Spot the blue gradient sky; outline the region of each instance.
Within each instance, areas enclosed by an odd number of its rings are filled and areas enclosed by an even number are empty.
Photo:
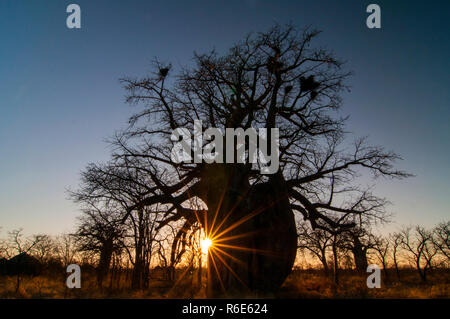
[[[317,43],[334,50],[337,56],[348,61],[347,68],[355,72],[350,82],[352,92],[344,95],[343,114],[350,114],[349,130],[359,135],[369,135],[371,142],[396,151],[405,158],[399,166],[417,176],[403,181],[379,180],[376,192],[394,202],[390,208],[396,215],[393,223],[384,230],[391,231],[403,224],[422,224],[428,227],[449,218],[450,190],[450,100],[449,96],[450,78],[450,1],[251,1],[19,1],[1,0],[0,5],[0,226],[6,231],[22,226],[27,234],[44,233],[56,234],[71,230],[79,210],[66,197],[65,189],[78,185],[79,173],[88,162],[108,160],[109,148],[103,140],[125,125],[133,109],[124,103],[124,93],[117,80],[123,76],[140,76],[149,71],[150,61],[155,55],[177,66],[190,63],[193,51],[203,52],[215,47],[220,53],[249,32],[265,30],[274,23],[292,23],[298,26],[312,25],[324,31]],[[382,30],[368,30],[365,25],[365,7],[372,2],[380,4],[382,12]],[[66,6],[71,3],[80,4],[82,12],[82,30],[66,29]]]

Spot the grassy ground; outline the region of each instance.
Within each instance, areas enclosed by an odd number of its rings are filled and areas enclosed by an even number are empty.
[[[382,283],[381,288],[367,288],[365,275],[358,275],[351,271],[341,271],[339,285],[335,285],[332,279],[324,275],[322,271],[310,270],[295,270],[287,279],[280,291],[273,297],[280,298],[450,298],[450,270],[437,270],[431,273],[427,283],[421,281],[417,273],[412,270],[401,270],[401,282],[396,278],[396,274],[392,271],[388,273],[389,277],[387,280],[382,274]],[[66,288],[63,274],[57,276],[43,275],[35,277],[27,277],[21,278],[19,288],[17,290],[17,277],[0,276],[0,298],[149,298],[205,298],[205,285],[199,286],[194,278],[187,276],[177,282],[176,287],[171,287],[168,282],[154,277],[148,289],[140,290],[130,290],[126,275],[116,278],[111,287],[111,283],[107,281],[103,290],[97,288],[94,274],[85,273],[82,277],[82,289],[70,289]]]
[[[421,281],[418,274],[413,270],[400,270],[400,281],[398,281],[395,271],[388,271],[388,279],[382,273],[381,288],[368,289],[366,283],[367,275],[359,275],[352,271],[342,271],[340,274],[339,285],[335,285],[332,279],[327,277],[320,271],[294,271],[288,278],[278,294],[279,298],[450,298],[450,270],[437,270],[429,276],[427,284]]]

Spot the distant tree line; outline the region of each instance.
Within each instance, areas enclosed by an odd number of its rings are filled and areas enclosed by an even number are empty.
[[[152,272],[158,273],[169,286],[175,285],[177,281],[175,268],[179,267],[183,269],[178,276],[189,276],[197,288],[201,288],[204,257],[201,251],[200,242],[202,235],[200,227],[187,232],[183,223],[172,223],[158,214],[149,214],[143,211],[126,223],[114,219],[114,214],[108,215],[95,210],[85,210],[79,218],[77,232],[58,236],[34,235],[24,238],[22,229],[10,231],[6,238],[0,239],[0,275],[15,276],[17,291],[24,276],[50,275],[64,282],[67,275],[65,269],[70,263],[76,263],[96,274],[98,287],[103,288],[108,281],[108,288],[114,288],[114,282],[120,282],[120,276],[124,276],[131,289],[147,289],[152,279]],[[339,271],[350,269],[358,273],[365,273],[368,265],[372,263],[378,264],[382,270],[387,281],[402,280],[401,269],[413,269],[421,281],[427,282],[429,274],[437,269],[450,269],[450,220],[439,224],[430,230],[421,226],[405,227],[398,231],[387,235],[375,235],[367,225],[333,234],[319,228],[314,231],[307,222],[298,222],[298,253],[296,266],[307,270],[319,264],[325,275],[330,277],[339,285]]]
[[[385,235],[375,235],[370,226],[362,224],[358,227],[353,228],[340,233],[333,234],[320,229],[313,230],[306,222],[298,223],[298,249],[302,257],[300,263],[301,267],[310,267],[312,259],[318,262],[326,275],[333,276],[335,282],[339,284],[339,270],[344,268],[353,269],[362,273],[366,272],[369,263],[378,264],[383,271],[387,281],[393,279],[387,269],[395,270],[396,279],[401,282],[401,274],[400,269],[404,268],[415,269],[421,281],[427,282],[428,274],[436,269],[448,269],[450,265],[450,220],[439,224],[430,230],[420,226],[403,227],[400,231]]]
[[[44,275],[65,282],[67,276],[66,269],[68,265],[74,263],[81,266],[82,270],[96,275],[98,288],[118,288],[121,279],[130,285],[119,288],[147,289],[153,277],[165,282],[168,287],[172,286],[179,280],[189,275],[194,286],[200,289],[202,284],[202,275],[205,259],[200,246],[202,235],[199,227],[187,230],[184,224],[177,222],[161,222],[158,215],[142,211],[125,223],[115,220],[113,215],[104,214],[99,211],[85,210],[81,215],[75,232],[58,236],[40,235],[24,236],[22,229],[10,231],[5,238],[0,239],[0,275],[15,276],[17,292],[24,277]],[[177,278],[176,268],[183,268],[181,275]]]

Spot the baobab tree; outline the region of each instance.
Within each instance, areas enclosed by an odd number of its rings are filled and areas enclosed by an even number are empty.
[[[377,258],[381,263],[383,267],[384,275],[385,273],[386,280],[389,280],[389,277],[387,269],[388,267],[388,262],[389,254],[391,251],[391,243],[388,238],[385,238],[381,236],[374,236],[373,249],[375,250]]]
[[[300,31],[292,26],[275,26],[265,33],[251,34],[222,55],[214,51],[207,54],[194,54],[194,66],[177,71],[170,65],[156,61],[154,73],[142,78],[128,78],[122,79],[129,103],[138,105],[142,108],[130,118],[130,128],[115,135],[113,159],[116,166],[132,167],[149,177],[147,185],[137,184],[146,189],[145,197],[127,209],[124,221],[136,210],[157,204],[167,205],[167,213],[174,220],[188,220],[190,224],[200,223],[205,233],[214,242],[208,253],[208,296],[213,297],[228,295],[241,296],[250,292],[262,295],[273,294],[290,273],[296,255],[297,243],[295,216],[302,216],[315,228],[336,231],[354,226],[354,222],[347,222],[349,215],[369,215],[383,208],[384,200],[372,195],[370,190],[351,185],[361,169],[366,169],[374,174],[399,178],[407,176],[405,172],[395,169],[393,164],[400,156],[381,147],[369,146],[365,139],[357,139],[351,148],[343,144],[345,119],[338,112],[342,104],[341,93],[348,88],[345,83],[350,74],[330,51],[313,46],[313,41],[321,32],[309,29]],[[223,145],[234,145],[225,156],[235,161],[205,160],[190,162],[174,161],[172,157],[174,130],[182,127],[192,131],[195,123],[201,123],[201,132],[214,127],[225,133],[227,128],[241,129],[241,143],[234,143],[236,136],[225,135]],[[264,174],[264,170],[270,163],[251,161],[250,128],[267,130],[266,139],[271,142],[276,135],[270,130],[277,127],[279,134],[278,171],[272,174]],[[194,145],[194,151],[201,151],[208,144],[213,150],[221,147],[218,139],[205,136],[201,144]],[[204,203],[203,209],[195,209],[186,204],[194,198]],[[238,159],[237,153],[243,149],[243,157]]]
[[[302,223],[297,227],[298,233],[298,248],[310,252],[314,256],[319,259],[322,264],[324,271],[325,275],[329,275],[329,270],[328,259],[329,251],[332,246],[332,242],[333,236],[332,234],[322,229],[318,229],[314,230],[306,223]]]
[[[446,221],[448,222],[443,222],[439,224],[434,228],[432,237],[433,243],[436,248],[440,253],[446,260],[447,264],[450,260],[450,221]]]
[[[123,237],[125,230],[116,211],[112,208],[98,207],[95,202],[85,201],[84,204],[88,206],[84,208],[83,213],[79,218],[79,222],[75,237],[77,241],[78,248],[82,251],[92,252],[99,255],[99,259],[97,269],[97,282],[99,287],[102,288],[104,278],[108,275],[112,258],[114,254],[120,252],[123,247]]]
[[[126,166],[113,163],[101,164],[91,164],[83,171],[80,186],[77,190],[70,192],[71,199],[82,205],[89,214],[90,219],[87,226],[79,229],[78,235],[87,239],[93,234],[92,225],[95,231],[96,241],[101,240],[101,248],[103,252],[100,259],[100,273],[104,273],[109,266],[112,254],[116,248],[121,247],[125,250],[133,266],[132,282],[131,287],[138,289],[147,286],[149,278],[149,271],[153,242],[156,234],[155,229],[159,222],[163,222],[160,217],[169,218],[170,214],[161,215],[161,210],[168,211],[156,204],[152,206],[140,206],[131,211],[126,221],[123,217],[129,208],[139,203],[148,193],[152,186],[152,181],[146,171],[144,175],[144,166],[135,160],[125,162]],[[96,231],[101,224],[101,235]],[[139,170],[135,168],[136,164],[143,166]],[[92,220],[93,216],[97,219]]]
[[[433,243],[433,232],[426,229],[420,226],[416,226],[412,232],[411,226],[406,228],[401,231],[402,245],[404,249],[409,255],[410,262],[415,266],[419,275],[423,282],[427,282],[427,275],[433,268],[433,259],[438,252],[438,250]]]
[[[376,241],[374,237],[367,228],[355,227],[350,230],[346,231],[343,235],[342,242],[342,246],[346,249],[352,253],[355,266],[356,270],[361,273],[365,273],[367,269],[368,265],[367,255],[369,250],[375,248]]]
[[[397,279],[399,281],[401,280],[400,276],[399,263],[399,253],[402,248],[403,235],[400,233],[394,233],[389,235],[389,240],[391,244],[392,248],[392,259],[394,267],[396,271]]]

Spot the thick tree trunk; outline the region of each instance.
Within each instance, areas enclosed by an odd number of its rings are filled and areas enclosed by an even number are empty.
[[[197,283],[198,289],[201,289],[202,285],[202,268],[203,270],[202,263],[202,254],[200,253],[198,257],[198,262],[197,279]]]
[[[97,278],[98,288],[102,288],[103,284],[103,280],[107,275],[109,271],[110,264],[113,251],[113,243],[112,238],[108,240],[104,241],[100,255],[99,263],[97,269]]]
[[[382,260],[383,271],[385,275],[385,279],[387,283],[388,282],[391,280],[389,280],[389,276],[387,267],[385,259]]]
[[[352,253],[353,253],[356,270],[361,273],[365,273],[367,270],[368,265],[367,256],[367,251],[366,246],[365,248],[356,236],[354,239],[354,245],[352,249]]]
[[[132,274],[132,281],[131,285],[132,289],[141,289],[142,287],[144,267],[144,263],[142,259],[139,257],[140,258],[136,258]]]
[[[135,259],[133,271],[132,276],[132,281],[131,285],[132,289],[141,289],[143,286],[145,266],[145,261],[144,257],[145,253],[144,254],[145,246],[144,242],[145,240],[145,229],[144,214],[143,209],[138,209],[137,228],[137,233],[135,233]]]
[[[333,278],[335,285],[338,285],[339,283],[339,263],[338,258],[337,245],[336,241],[337,241],[336,235],[335,234],[332,247],[333,255]]]
[[[420,277],[424,283],[425,282],[427,281],[426,276],[426,269],[425,267],[422,271],[420,264],[420,259],[417,259],[416,262],[416,267]]]
[[[325,255],[323,255],[320,259],[322,263],[325,275],[328,275],[329,273],[328,261],[327,260]]]
[[[397,258],[397,253],[396,248],[393,253],[393,259],[395,270],[396,270],[397,278],[399,282],[401,281],[399,268]]]
[[[239,171],[240,166],[211,165],[204,179],[206,192],[203,197],[208,206],[208,213],[207,220],[203,226],[209,236],[213,238],[213,246],[208,256],[208,283],[207,292],[208,296],[213,298],[226,296],[241,297],[249,295],[267,296],[273,294],[282,284],[291,271],[295,258],[296,252],[297,238],[294,215],[290,207],[285,184],[281,174],[271,176],[268,182],[258,184],[251,187],[247,176]]]

